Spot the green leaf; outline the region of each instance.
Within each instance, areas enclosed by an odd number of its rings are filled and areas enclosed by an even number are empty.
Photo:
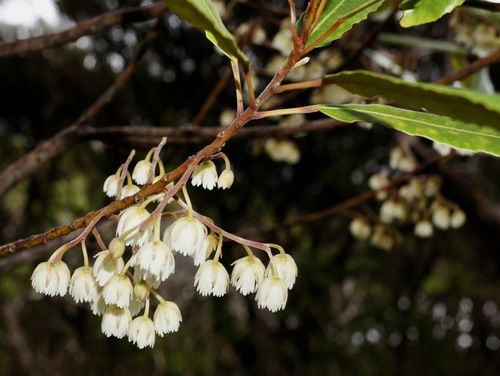
[[[337,84],[353,93],[369,98],[379,96],[403,106],[420,110],[424,109],[437,114],[446,115],[462,121],[493,126],[500,130],[500,95],[491,95],[471,90],[429,83],[410,83],[392,76],[360,70],[358,71],[346,71],[338,74],[326,76],[324,82]]]
[[[400,22],[401,26],[406,27],[410,27],[433,22],[437,20],[457,7],[463,4],[465,0],[420,0],[416,1],[412,1],[404,3],[403,8],[403,17]],[[412,7],[409,6],[410,3]]]
[[[477,152],[484,152],[500,157],[500,131],[490,127],[458,121],[448,117],[383,105],[359,105],[349,104],[338,106],[316,105],[317,109],[328,116],[337,120],[350,123],[361,121],[377,123],[403,132],[411,135],[423,137],[458,148],[471,150]]]
[[[385,0],[373,0],[369,1],[363,0],[328,0],[327,4],[314,28],[311,33],[307,41],[306,48],[310,46],[335,25],[338,24],[338,27],[331,32],[317,47],[328,45],[333,41],[341,38],[343,34],[349,30],[356,24],[366,19],[370,13],[376,11],[382,4]]]
[[[175,13],[194,27],[205,31],[208,39],[225,53],[232,60],[239,60],[243,65],[248,66],[248,59],[238,47],[236,41],[230,32],[226,28],[221,19],[214,5],[211,0],[165,0],[165,3],[170,11]]]

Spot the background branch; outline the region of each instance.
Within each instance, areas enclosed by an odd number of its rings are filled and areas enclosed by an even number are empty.
[[[26,154],[5,168],[0,174],[0,196],[17,183],[33,173],[42,166],[52,160],[63,152],[77,140],[79,128],[90,121],[112,100],[119,90],[123,88],[125,84],[135,71],[138,62],[158,34],[162,24],[160,19],[152,30],[148,32],[144,39],[140,42],[134,55],[126,67],[113,83],[72,125],[66,128],[42,143]]]
[[[53,49],[74,41],[85,35],[94,34],[102,30],[118,24],[126,24],[140,22],[160,17],[168,10],[162,1],[154,4],[146,6],[130,8],[109,12],[81,22],[69,29],[63,31],[26,39],[0,43],[0,56],[19,55],[24,55],[49,49]]]

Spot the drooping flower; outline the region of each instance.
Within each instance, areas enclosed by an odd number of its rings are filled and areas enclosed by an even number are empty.
[[[108,337],[115,336],[113,337],[122,338],[127,335],[132,319],[130,312],[127,308],[120,308],[114,305],[106,306],[106,309],[104,311],[101,323],[101,329],[104,334]]]
[[[132,174],[132,178],[137,184],[142,185],[146,184],[150,176],[152,168],[152,164],[150,161],[146,160],[140,160],[135,166]]]
[[[108,282],[104,287],[102,293],[104,301],[107,305],[115,305],[121,308],[125,308],[129,306],[132,295],[133,289],[132,283],[128,277],[123,275],[114,275]]]
[[[148,317],[141,315],[133,320],[130,325],[128,332],[128,340],[133,343],[136,344],[139,349],[142,349],[148,346],[152,348],[155,342],[155,327],[153,321]]]
[[[174,302],[168,301],[163,301],[158,305],[154,314],[154,326],[157,334],[162,337],[166,334],[169,333],[178,331],[182,318],[181,313],[178,307]]]
[[[142,232],[140,231],[139,226],[142,223],[151,215],[146,209],[139,206],[133,206],[124,210],[120,215],[117,227],[117,235],[123,238],[126,245],[136,245],[141,246],[146,243],[149,239],[150,234],[148,229]]]
[[[268,309],[273,312],[284,309],[286,305],[288,294],[287,286],[284,281],[280,278],[276,276],[269,276],[264,278],[259,286],[257,291],[256,298],[257,304],[259,308],[264,308]]]
[[[260,259],[252,255],[250,255],[239,259],[235,262],[231,276],[231,284],[243,295],[247,295],[255,292],[264,277],[265,267]]]
[[[147,243],[140,248],[133,257],[131,262],[131,266],[136,266],[145,271],[149,272],[156,278],[163,281],[169,277],[175,271],[175,261],[171,250],[165,243],[160,240],[154,240]]]
[[[289,254],[283,253],[279,253],[281,254],[274,255],[267,268],[266,273],[269,276],[273,275],[273,264],[276,269],[277,275],[285,282],[288,289],[291,289],[295,283],[298,272],[297,266],[293,258]]]
[[[234,182],[234,174],[232,170],[228,169],[224,169],[223,171],[218,178],[217,187],[221,189],[227,189],[231,188],[231,187]]]
[[[432,221],[434,225],[438,228],[443,230],[447,230],[450,226],[450,212],[448,208],[442,205],[438,205],[433,208],[432,215]]]
[[[201,186],[206,189],[211,190],[216,186],[218,181],[218,177],[216,167],[213,161],[208,160],[199,164],[194,170],[192,176],[191,182],[193,186]]]
[[[192,256],[201,248],[205,239],[207,231],[205,226],[197,219],[193,217],[186,216],[178,219],[171,225],[171,229],[169,233],[171,249],[184,255]]]
[[[451,227],[455,229],[463,226],[466,220],[466,216],[464,212],[460,209],[457,209],[452,212],[450,222]]]
[[[361,218],[356,218],[351,221],[350,226],[350,231],[352,235],[356,238],[362,240],[364,240],[368,239],[371,234],[372,230],[370,224],[365,220]]]
[[[415,235],[422,238],[428,238],[432,236],[433,234],[433,227],[430,221],[426,220],[420,220],[420,221],[416,223],[414,230]]]
[[[110,280],[112,276],[118,274],[122,270],[124,266],[124,262],[122,258],[113,259],[108,251],[103,251],[96,254],[96,258],[93,267],[92,271],[95,278],[99,286],[103,286]]]
[[[230,279],[228,272],[221,263],[215,260],[207,260],[199,268],[195,276],[194,284],[198,292],[203,296],[211,295],[220,297],[227,293]]]
[[[98,295],[98,286],[92,274],[92,269],[86,265],[75,270],[71,278],[70,285],[69,293],[74,299],[76,303],[83,302],[92,302],[97,299]]]
[[[104,183],[103,188],[104,193],[109,197],[115,197],[116,195],[118,190],[118,186],[120,178],[118,172],[117,174],[111,175],[107,177]]]
[[[50,262],[41,262],[35,269],[32,274],[31,279],[33,289],[37,292],[43,294],[50,296],[54,296],[58,294],[59,283],[59,279],[58,274],[54,265]]]

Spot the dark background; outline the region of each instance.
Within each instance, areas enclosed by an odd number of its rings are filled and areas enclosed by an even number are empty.
[[[195,268],[183,256],[177,256],[177,273],[165,283],[164,295],[179,304],[184,318],[179,332],[156,340],[155,349],[139,350],[125,340],[108,339],[100,332],[100,320],[69,298],[42,298],[31,290],[29,278],[36,263],[47,258],[54,247],[22,251],[23,257],[7,256],[0,265],[0,374],[77,375],[172,374],[249,374],[418,375],[469,374],[494,375],[500,373],[500,200],[500,161],[488,156],[459,157],[426,171],[443,176],[443,195],[462,206],[467,215],[467,226],[455,231],[437,231],[430,240],[415,239],[410,228],[402,228],[403,241],[388,253],[352,238],[348,230],[351,212],[264,235],[258,230],[329,206],[368,190],[367,177],[387,164],[390,147],[401,141],[409,142],[394,132],[376,126],[369,131],[353,126],[295,137],[302,156],[296,165],[274,162],[261,150],[265,139],[240,139],[231,141],[225,149],[234,166],[237,181],[229,191],[190,190],[195,208],[231,232],[253,231],[254,239],[282,244],[299,265],[299,278],[290,293],[286,310],[275,314],[257,309],[253,296],[243,297],[233,290],[223,298],[201,298],[192,287]],[[0,58],[0,168],[5,167],[39,143],[72,123],[117,77],[107,62],[112,52],[129,60],[136,43],[126,44],[124,34],[142,39],[155,21],[114,27],[91,37],[88,50],[72,45],[23,57]],[[228,64],[199,32],[177,23],[175,16],[164,16],[165,26],[128,83],[92,122],[94,126],[129,125],[184,126],[194,117]],[[64,223],[110,202],[102,192],[102,181],[123,162],[132,147],[137,147],[140,155],[147,150],[143,142],[83,140],[0,198],[0,237],[5,243]],[[399,64],[418,72],[420,80],[431,81],[452,71],[450,55],[414,47],[393,47],[374,41],[369,48],[390,53]],[[236,5],[228,27],[253,19],[265,28],[271,40],[283,16],[266,6],[286,9],[284,1],[249,1]],[[80,20],[129,5],[139,5],[139,1],[63,1],[57,4],[70,19]],[[386,23],[383,31],[453,41],[453,32],[446,17],[436,24],[402,31],[394,20]],[[378,22],[371,21],[329,48],[349,55]],[[161,157],[170,170],[203,145],[168,145]],[[216,126],[221,110],[234,107],[233,85],[230,81],[202,126]],[[409,141],[418,160],[422,162],[438,156],[425,140]],[[250,46],[258,72],[276,52],[265,46]],[[223,262],[227,266],[245,253],[241,247],[226,245]],[[347,63],[349,68],[379,69],[363,55]],[[72,270],[82,262],[77,250],[66,257]],[[286,102],[291,106],[307,104],[308,92]],[[100,230],[107,241],[113,236],[113,227],[106,223]],[[95,57],[95,66],[89,70],[83,63],[87,55]],[[491,67],[491,80],[498,87],[498,66]],[[375,211],[379,204],[371,201],[367,204]],[[269,77],[260,74],[261,87]]]

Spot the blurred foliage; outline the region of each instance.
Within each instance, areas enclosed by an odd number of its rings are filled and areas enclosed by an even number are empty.
[[[455,159],[442,169],[435,167],[432,172],[443,173],[445,195],[460,205],[468,215],[467,225],[458,231],[438,232],[429,240],[415,239],[411,230],[404,230],[404,241],[388,253],[351,238],[348,213],[264,236],[260,239],[282,244],[299,264],[299,277],[284,311],[274,315],[257,309],[252,297],[243,297],[233,291],[223,298],[202,298],[192,288],[195,269],[187,260],[177,256],[177,273],[166,284],[164,295],[178,303],[184,316],[180,332],[158,339],[154,350],[139,350],[125,340],[106,339],[100,330],[100,319],[69,299],[42,298],[31,291],[29,278],[36,261],[47,258],[49,253],[26,251],[27,261],[2,267],[0,277],[0,362],[3,375],[31,374],[118,375],[136,374],[209,375],[215,374],[316,375],[413,375],[468,374],[495,375],[500,372],[500,237],[498,213],[500,202],[500,161],[480,155]],[[232,140],[225,149],[235,168],[236,182],[231,190],[209,192],[191,188],[193,204],[227,230],[236,232],[265,227],[332,205],[366,190],[368,177],[387,163],[390,146],[398,142],[396,133],[375,126],[371,131],[352,126],[294,138],[302,154],[298,164],[273,163],[262,151],[263,140]],[[78,43],[32,56],[0,59],[1,100],[0,105],[0,163],[3,168],[41,141],[72,123],[117,76],[110,61],[130,58],[134,47],[153,23],[118,26],[86,39],[88,46],[82,49]],[[200,34],[180,23],[175,16],[165,16],[166,29],[154,44],[127,85],[94,121],[95,126],[126,125],[182,126],[192,119],[228,64]],[[62,224],[108,202],[101,189],[105,177],[116,170],[133,145],[84,141],[0,198],[1,241],[6,242]],[[415,68],[423,81],[441,76],[445,69],[443,53],[378,44],[379,51],[390,54],[407,69]],[[126,5],[138,5],[140,1],[60,1],[57,6],[71,19],[80,20]],[[272,36],[278,29],[281,16],[240,3],[234,7],[231,26],[253,18]],[[233,86],[229,83],[205,121],[204,126],[216,125],[221,111],[234,106]],[[447,40],[447,18],[412,32],[421,37]],[[198,146],[167,146],[163,159],[172,169]],[[373,25],[367,22],[332,47],[349,55],[353,38],[361,38]],[[276,52],[263,46],[253,46],[254,61],[260,67]],[[229,245],[224,251],[225,266],[244,254],[241,248]],[[488,197],[496,207],[496,216],[483,213],[477,202]],[[350,63],[352,68],[374,69],[374,62],[363,56]],[[73,266],[81,263],[78,251],[70,254],[67,262]],[[269,5],[286,9],[284,1],[265,1]],[[491,80],[498,89],[498,71],[491,69]],[[385,26],[388,32],[400,32],[396,22]],[[420,159],[433,156],[428,147]],[[269,78],[260,76],[261,86]],[[468,184],[457,184],[456,176]],[[112,229],[103,238],[110,240]]]

